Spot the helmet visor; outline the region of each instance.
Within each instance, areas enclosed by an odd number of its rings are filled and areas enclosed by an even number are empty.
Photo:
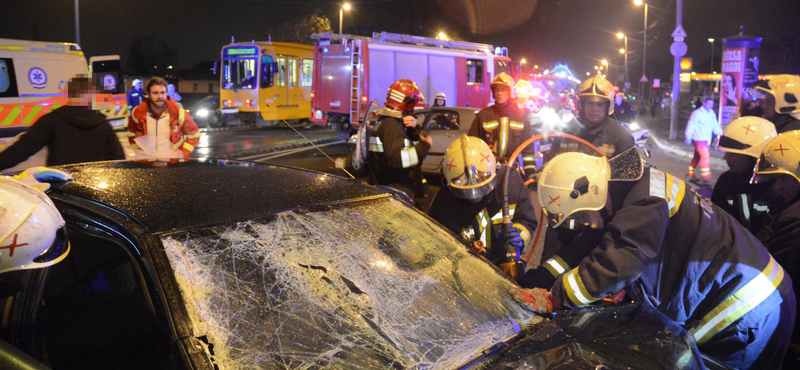
[[[454,179],[451,183],[450,189],[457,197],[470,200],[479,200],[494,190],[496,181],[496,176],[490,172],[488,173],[481,173],[480,177],[486,180],[470,185],[457,185],[455,182],[462,179],[467,175],[463,175],[457,179]]]
[[[747,149],[751,147],[751,145],[743,143],[729,137],[725,136],[721,136],[719,140],[719,145],[720,149],[724,150],[726,149],[743,150]]]
[[[549,223],[551,227],[555,228],[559,226],[564,219],[564,214],[562,213],[552,213],[548,212],[546,208],[542,207],[542,210]]]

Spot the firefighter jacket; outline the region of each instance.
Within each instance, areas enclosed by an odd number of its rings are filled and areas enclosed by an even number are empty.
[[[607,117],[597,125],[591,125],[582,117],[578,117],[577,120],[580,124],[569,124],[566,132],[574,135],[590,143],[598,148],[606,157],[611,158],[635,146],[634,140],[630,132],[614,119]],[[576,141],[560,138],[554,138],[551,147],[557,151],[553,155],[566,151],[576,151],[580,146]]]
[[[480,110],[473,121],[469,131],[469,136],[479,137],[487,143],[498,160],[507,161],[509,156],[525,141],[531,138],[535,134],[526,116],[525,111],[516,104],[510,102],[503,105],[492,105]],[[523,161],[523,167],[527,173],[534,173],[536,168],[534,146],[530,145],[522,151]]]
[[[383,116],[379,121],[377,129],[371,133],[369,148],[371,154],[370,167],[370,184],[400,186],[402,191],[410,191],[410,196],[414,196],[415,190],[421,185],[422,179],[420,166],[430,147],[426,141],[420,141],[420,129],[418,124],[415,128],[408,128],[404,126],[401,119],[387,116]]]
[[[488,258],[495,263],[504,256],[503,251],[504,234],[502,236],[502,180],[508,167],[504,165],[498,171],[497,175],[498,180],[494,190],[478,202],[473,202],[455,196],[450,190],[449,186],[444,186],[438,190],[428,210],[428,214],[447,228],[470,242],[481,240],[486,249]],[[530,244],[532,232],[536,229],[537,224],[535,211],[530,198],[530,193],[518,171],[512,171],[509,175],[509,211],[513,226],[519,229],[525,248]]]
[[[790,114],[777,114],[770,120],[775,126],[776,130],[778,134],[789,131],[800,130],[800,120],[796,119]]]
[[[736,219],[743,226],[755,234],[765,225],[767,219],[769,208],[766,204],[758,199],[763,199],[766,189],[765,184],[761,183],[757,184],[750,184],[751,175],[745,174],[743,175],[735,174],[729,170],[721,174],[714,187],[711,199],[713,203]]]
[[[160,116],[155,117],[149,108],[149,102],[145,101],[133,109],[129,117],[127,129],[127,135],[132,148],[138,150],[138,146],[134,140],[135,138],[148,135],[148,119],[157,121],[165,115],[168,115],[168,124],[170,128],[169,137],[173,150],[179,150],[186,159],[195,148],[195,146],[199,141],[201,134],[196,124],[183,108],[179,107],[172,99],[167,99],[165,103],[165,107]],[[156,132],[150,134],[159,135],[162,133]]]
[[[612,197],[606,207],[608,214],[600,243],[577,265],[559,277],[550,290],[567,307],[585,306],[624,288],[634,301],[645,301],[685,328],[693,335],[701,351],[723,351],[718,343],[747,346],[750,334],[758,341],[764,338],[782,338],[768,341],[774,348],[767,346],[760,350],[778,353],[778,364],[782,359],[791,329],[784,324],[794,316],[795,304],[791,280],[763,245],[732,218],[677,178],[654,169],[646,168],[641,179],[633,182],[610,182],[608,187],[619,186],[627,188],[623,196]],[[762,322],[762,318],[775,321],[753,328],[750,324]],[[729,341],[743,329],[743,337]]]

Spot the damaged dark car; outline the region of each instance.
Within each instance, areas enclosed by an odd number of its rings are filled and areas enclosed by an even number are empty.
[[[12,292],[0,298],[0,368],[7,369],[624,369],[703,369],[702,358],[688,333],[649,306],[633,304],[560,312],[552,316],[537,316],[513,300],[507,289],[515,284],[481,256],[474,253],[459,238],[420,212],[379,189],[327,174],[260,164],[210,160],[156,166],[152,163],[108,162],[59,167],[74,176],[74,181],[53,184],[48,194],[65,218],[71,249],[67,258],[52,267],[9,274],[2,279]]]

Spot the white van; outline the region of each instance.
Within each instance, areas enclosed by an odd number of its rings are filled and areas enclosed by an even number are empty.
[[[67,100],[66,89],[68,80],[79,74],[89,75],[90,71],[85,57],[78,44],[17,40],[0,38],[0,152],[14,143],[20,135],[42,116],[65,104]],[[95,108],[104,113],[114,126],[124,126],[128,109],[118,56],[104,56],[90,59],[94,72],[92,76],[100,90],[95,99]],[[6,172],[45,164],[46,148]]]

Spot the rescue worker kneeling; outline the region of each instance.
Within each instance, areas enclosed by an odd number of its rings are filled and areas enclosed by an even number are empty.
[[[506,256],[505,249],[516,249],[517,253],[530,242],[531,231],[536,229],[537,223],[527,187],[518,171],[511,171],[508,187],[509,213],[513,226],[506,235],[502,235],[502,191],[501,180],[509,167],[502,165],[498,166],[494,155],[488,145],[479,138],[463,135],[460,139],[453,141],[446,150],[442,167],[447,184],[438,190],[427,213],[453,232],[462,236],[480,251],[487,254],[488,258],[496,264],[504,263],[506,258],[518,258],[518,255]]]
[[[602,231],[600,241],[576,265],[569,265],[549,290],[511,288],[512,296],[536,312],[549,312],[563,307],[574,308],[585,306],[623,289],[635,301],[647,302],[689,331],[701,351],[737,369],[779,369],[791,335],[795,313],[795,300],[791,279],[760,242],[730,216],[676,177],[645,166],[636,148],[610,160],[578,153],[567,153],[557,156],[544,167],[538,186],[538,196],[550,225],[559,233],[567,224],[579,224]]]
[[[394,82],[388,91],[384,107],[374,112],[381,117],[376,130],[370,139],[369,150],[373,158],[370,162],[369,171],[369,183],[375,185],[388,185],[396,188],[404,192],[413,198],[420,198],[424,196],[422,188],[422,178],[420,166],[432,143],[432,138],[420,134],[420,129],[415,118],[410,115],[419,101],[423,99],[418,87],[413,81],[406,79],[401,79]]]

